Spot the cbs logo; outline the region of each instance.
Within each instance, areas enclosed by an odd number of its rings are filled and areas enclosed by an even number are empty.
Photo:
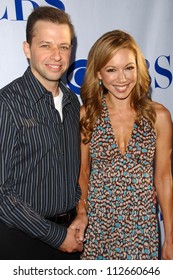
[[[68,87],[74,92],[79,95],[80,93],[80,88],[83,82],[83,80],[86,68],[87,60],[85,59],[81,59],[72,63],[69,68],[67,72],[67,76],[66,76]]]

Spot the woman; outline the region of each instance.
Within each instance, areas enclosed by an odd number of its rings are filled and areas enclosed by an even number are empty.
[[[80,209],[88,208],[89,225],[86,231],[86,242],[81,259],[158,259],[158,224],[156,206],[153,201],[153,192],[155,187],[162,212],[165,234],[165,240],[162,250],[162,259],[173,259],[173,198],[171,168],[172,128],[171,116],[167,109],[162,105],[150,100],[149,95],[150,81],[146,62],[139,48],[133,38],[125,32],[118,30],[114,30],[103,35],[96,41],[89,53],[87,67],[83,85],[81,89],[81,96],[83,104],[81,111],[81,168],[79,181],[82,191],[82,197],[79,204]]]

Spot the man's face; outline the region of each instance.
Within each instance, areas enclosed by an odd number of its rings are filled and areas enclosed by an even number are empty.
[[[43,21],[39,20],[35,25],[34,30],[34,34],[31,45],[24,41],[24,51],[27,58],[30,62],[30,65],[32,72],[37,79],[49,90],[54,86],[68,68],[71,52],[71,35],[69,27],[67,24],[62,24],[54,23],[47,21]]]

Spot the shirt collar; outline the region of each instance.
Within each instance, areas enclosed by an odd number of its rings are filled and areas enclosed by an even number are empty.
[[[34,104],[36,104],[41,98],[45,97],[45,95],[50,97],[53,98],[52,94],[45,88],[33,74],[30,67],[29,65],[23,76],[24,83],[25,87],[25,93],[30,100]],[[70,102],[71,98],[70,90],[66,87],[62,81],[60,79],[59,84],[59,86],[61,89],[63,93],[63,103],[65,104]]]

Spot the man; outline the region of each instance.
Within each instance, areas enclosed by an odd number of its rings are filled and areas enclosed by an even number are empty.
[[[64,12],[51,7],[39,7],[32,12],[28,19],[26,29],[26,41],[23,46],[24,52],[29,62],[29,66],[24,75],[3,88],[0,92],[0,205],[0,259],[79,259],[79,254],[83,249],[83,240],[84,230],[87,224],[87,219],[85,211],[78,212],[76,217],[76,205],[78,204],[81,192],[78,183],[80,159],[79,112],[80,106],[77,96],[68,89],[60,79],[68,68],[74,34],[73,26],[68,15]]]

